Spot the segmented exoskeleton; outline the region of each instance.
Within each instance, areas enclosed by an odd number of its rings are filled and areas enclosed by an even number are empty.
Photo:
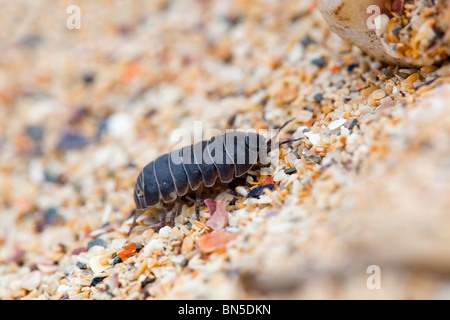
[[[201,199],[201,191],[203,187],[211,187],[217,182],[228,183],[248,172],[253,166],[259,163],[267,163],[268,154],[273,148],[296,140],[288,140],[273,146],[272,142],[277,135],[267,140],[263,135],[253,132],[233,131],[206,140],[196,144],[184,147],[160,156],[155,160],[146,165],[138,176],[134,192],[134,198],[136,205],[136,210],[130,232],[135,226],[137,217],[144,211],[150,207],[162,203],[175,203],[170,219],[173,227],[174,220],[180,209],[179,199],[189,193],[195,193],[195,210],[197,219],[199,219],[199,207]],[[161,227],[165,225],[166,215],[163,214],[161,222],[155,227]],[[280,127],[278,132],[288,124],[291,120]]]

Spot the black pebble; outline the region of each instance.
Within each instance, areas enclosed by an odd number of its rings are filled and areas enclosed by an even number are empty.
[[[349,65],[348,64],[347,70],[350,74],[355,68],[359,67],[359,63],[353,63]]]
[[[119,263],[122,263],[122,259],[118,256],[116,256],[113,260],[112,265],[114,266]]]
[[[157,279],[153,278],[146,277],[144,281],[141,284],[141,288],[143,288],[147,285],[152,283]]]
[[[395,35],[398,35],[402,29],[403,28],[399,27],[395,29],[391,32]]]
[[[288,174],[292,174],[297,172],[297,169],[296,168],[292,168],[284,171],[286,172],[284,173]]]
[[[58,219],[59,217],[57,208],[53,207],[51,207],[47,209],[45,213],[44,218],[46,222],[46,223],[51,224],[55,223]]]
[[[76,148],[80,148],[85,146],[89,144],[90,142],[88,139],[81,134],[73,132],[66,132],[62,137],[59,142],[57,146],[58,150],[66,150]]]
[[[248,193],[247,198],[254,197],[252,198],[256,198],[262,195],[264,189],[267,188],[271,190],[274,188],[274,184],[267,184],[269,185],[265,185],[257,187],[253,189]]]
[[[309,45],[314,43],[314,42],[308,34],[307,36],[300,41],[300,43],[303,47],[307,47]]]
[[[313,101],[319,102],[323,100],[324,98],[322,93],[318,93],[316,94],[315,94],[313,98],[315,100]]]
[[[438,28],[434,30],[435,33],[437,37],[442,38],[444,37],[445,33],[442,29]]]
[[[83,73],[82,78],[83,82],[87,85],[92,85],[90,84],[94,83],[95,79],[95,74],[91,72],[88,72],[84,74]]]
[[[92,247],[97,245],[99,246],[106,247],[106,243],[103,239],[99,238],[95,238],[95,239],[89,241],[87,245],[87,250],[88,250]]]
[[[99,277],[94,277],[91,282],[90,285],[91,286],[96,286],[97,284],[102,282],[104,278],[105,277],[97,276]]]
[[[322,58],[315,59],[311,61],[312,63],[313,64],[321,68],[325,67],[327,64],[327,62],[325,58],[321,57]]]
[[[188,263],[189,261],[185,259],[181,261],[180,264],[181,267],[186,267],[184,266],[188,265]]]
[[[358,121],[357,119],[353,119],[350,124],[349,124],[347,129],[352,130],[358,122]]]

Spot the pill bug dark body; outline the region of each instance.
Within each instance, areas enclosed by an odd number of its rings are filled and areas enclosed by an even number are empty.
[[[138,176],[134,192],[134,198],[136,206],[133,223],[130,229],[130,232],[134,227],[138,216],[148,208],[163,203],[175,203],[171,216],[171,222],[173,226],[175,217],[179,213],[180,205],[179,199],[195,192],[196,215],[199,220],[199,204],[201,200],[201,191],[203,187],[211,187],[219,182],[226,184],[243,175],[259,162],[267,163],[268,155],[272,148],[271,143],[275,137],[268,140],[263,136],[253,132],[231,131],[206,141],[202,141],[196,144],[184,147],[160,156],[155,160],[146,165]],[[156,224],[160,227],[164,226],[166,217],[164,212],[161,222]],[[292,140],[278,143],[277,147]],[[291,121],[287,121],[279,130],[286,126]]]

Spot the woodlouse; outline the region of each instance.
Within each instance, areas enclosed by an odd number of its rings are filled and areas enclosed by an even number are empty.
[[[174,220],[180,209],[180,199],[190,193],[195,193],[195,209],[197,220],[199,220],[199,207],[201,200],[201,193],[203,186],[209,188],[219,181],[226,184],[245,174],[257,164],[268,163],[268,154],[273,149],[297,140],[287,140],[273,145],[274,140],[282,129],[290,123],[293,119],[283,124],[278,130],[276,135],[268,140],[262,135],[254,132],[232,131],[195,144],[181,148],[160,156],[145,166],[140,173],[135,184],[134,197],[136,207],[133,222],[130,228],[131,233],[136,223],[136,218],[147,209],[161,203],[175,203],[170,218],[172,227],[174,224]],[[158,228],[165,226],[166,216],[165,211],[160,222],[152,227]]]

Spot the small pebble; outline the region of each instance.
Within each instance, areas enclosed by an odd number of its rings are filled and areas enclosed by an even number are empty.
[[[247,196],[248,192],[244,187],[240,186],[239,186],[237,187],[236,187],[235,191],[239,194],[245,197]]]
[[[114,266],[119,263],[121,263],[124,261],[118,256],[114,257],[114,258],[112,262],[113,267]]]
[[[36,270],[28,274],[24,277],[24,279],[21,284],[21,287],[29,291],[33,290],[34,289],[40,284],[41,280],[41,272]]]
[[[337,119],[339,120],[335,120],[331,122],[328,126],[329,130],[333,131],[333,130],[337,129],[346,123],[348,121],[345,119]]]
[[[320,134],[311,132],[305,132],[304,135],[308,138],[312,145],[318,145],[321,139]]]
[[[321,68],[325,67],[327,64],[327,62],[325,58],[321,57],[322,58],[314,59],[312,60],[311,63]]]
[[[352,130],[354,127],[358,122],[358,120],[356,119],[351,119],[347,120],[347,121],[344,126],[349,130]]]
[[[194,246],[194,241],[192,237],[188,236],[186,237],[185,237],[182,243],[182,244],[180,252],[183,255],[185,255],[192,251]]]
[[[376,90],[371,94],[371,98],[375,100],[379,100],[385,97],[386,97],[386,92],[382,89],[378,89],[380,90]]]
[[[87,250],[88,250],[95,246],[101,246],[105,248],[106,247],[106,243],[103,239],[99,238],[95,238],[95,239],[89,241],[87,245]]]
[[[284,171],[285,173],[285,174],[289,175],[297,172],[297,169],[296,168],[292,168]]]
[[[277,173],[275,175],[273,179],[274,183],[275,182],[283,181],[287,176],[285,172],[281,170]]]
[[[134,126],[134,121],[132,117],[127,113],[120,113],[122,112],[111,115],[108,119],[106,125],[107,130],[108,134],[109,134],[115,138],[119,139],[128,136],[132,133]]]
[[[162,251],[164,248],[162,241],[159,239],[153,239],[148,242],[148,243],[144,248],[144,253],[149,253],[156,250]]]
[[[313,113],[310,111],[306,110],[302,110],[300,111],[299,111],[296,117],[296,120],[300,122],[307,122],[311,120],[313,116]]]
[[[164,227],[159,230],[159,234],[162,238],[166,238],[166,239],[170,237],[172,235],[172,231],[171,227],[167,226]]]
[[[264,189],[268,189],[271,190],[274,188],[274,184],[267,184],[269,185],[265,185],[254,188],[247,194],[247,198],[256,198],[260,196],[264,193]]]
[[[85,136],[80,133],[76,132],[72,132],[71,131],[64,133],[57,145],[57,149],[64,151],[67,150],[71,149],[80,148],[87,146],[90,142]]]
[[[91,282],[89,286],[95,286],[99,283],[101,283],[104,279],[104,277],[98,276],[96,277],[94,277]]]
[[[98,256],[94,256],[89,259],[89,266],[91,270],[95,273],[100,273],[110,268],[111,266],[109,265],[107,257],[103,255],[96,255]]]
[[[324,98],[323,94],[322,93],[319,93],[315,94],[313,98],[315,100],[313,101],[319,102],[323,100]]]

